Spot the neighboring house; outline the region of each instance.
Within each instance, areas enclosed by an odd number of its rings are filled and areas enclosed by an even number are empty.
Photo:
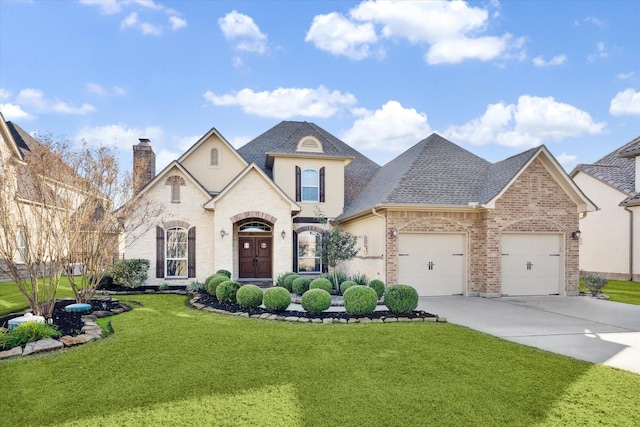
[[[318,249],[323,226],[315,219],[317,208],[358,238],[359,254],[341,267],[351,274],[359,273],[391,283],[404,283],[416,287],[421,295],[455,294],[493,296],[501,295],[578,294],[578,241],[571,236],[578,228],[579,215],[596,209],[543,145],[493,165],[434,133],[382,167],[316,125],[308,122],[283,122],[236,150],[214,128],[157,175],[147,172],[150,181],[137,183],[141,193],[164,206],[166,215],[153,231],[141,236],[126,250],[126,258],[149,258],[153,267],[149,284],[199,282],[220,268],[231,271],[233,279],[270,282],[288,270],[314,276],[324,270]],[[134,146],[134,166],[151,171],[155,169],[155,155],[147,139]]]
[[[616,279],[640,281],[640,136],[608,154],[593,164],[580,164],[570,173],[574,180],[582,190],[599,208],[598,212],[591,213],[580,220],[580,269],[586,272],[600,273],[611,279]]]

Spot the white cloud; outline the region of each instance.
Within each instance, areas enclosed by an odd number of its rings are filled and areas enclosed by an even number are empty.
[[[109,125],[93,127],[85,127],[79,131],[74,140],[80,141],[84,140],[90,145],[101,145],[114,146],[122,150],[130,150],[133,145],[137,144],[139,138],[149,138],[153,144],[155,140],[161,140],[164,131],[159,127],[153,126],[147,127],[143,129],[139,128],[130,128],[122,124]]]
[[[577,163],[577,155],[569,154],[568,154],[564,152],[563,153],[557,156],[556,158],[561,165],[565,167],[565,169],[569,169],[576,165]]]
[[[598,59],[603,59],[608,57],[608,53],[606,49],[606,44],[603,42],[598,42],[596,45],[596,52],[588,56],[588,58],[587,58],[589,62],[593,62]]]
[[[244,136],[236,136],[231,139],[227,141],[235,148],[239,148],[247,143],[253,139],[252,137]]]
[[[394,40],[403,39],[412,44],[428,46],[425,59],[429,64],[458,63],[468,59],[476,59],[486,61],[504,56],[511,50],[519,49],[523,38],[514,39],[509,33],[499,36],[480,36],[488,28],[489,10],[478,7],[472,7],[462,1],[436,1],[410,2],[394,0],[384,1],[376,0],[362,2],[349,12],[349,19],[335,12],[325,15],[316,16],[307,35],[306,41],[313,41],[317,47],[336,55],[343,55],[355,60],[370,56],[372,45],[384,38]],[[500,7],[490,2],[489,7]]]
[[[640,115],[640,92],[630,88],[617,93],[611,101],[609,110],[610,114],[615,116],[624,115]]]
[[[172,151],[165,148],[160,148],[156,153],[156,171],[157,173],[161,171],[168,165],[173,161],[179,158],[182,152]]]
[[[239,50],[263,54],[267,52],[267,36],[262,33],[251,17],[240,13],[234,10],[223,17],[218,19],[218,24],[224,35],[227,41],[235,43],[235,48]]]
[[[9,99],[12,95],[12,94],[10,91],[0,88],[0,100],[5,100]]]
[[[11,121],[26,119],[31,119],[34,117],[26,112],[18,105],[13,104],[9,103],[0,103],[0,109],[5,119]]]
[[[80,3],[85,5],[98,6],[102,14],[110,15],[119,13],[122,9],[122,3],[117,0],[80,0]]]
[[[590,16],[586,18],[585,17],[584,22],[586,22],[592,24],[598,27],[603,27],[607,26],[608,22],[605,20],[601,20],[593,16]]]
[[[139,26],[139,27],[143,34],[156,35],[161,35],[163,30],[159,27],[147,22],[141,22]]]
[[[139,20],[138,19],[138,13],[134,12],[132,12],[124,19],[121,22],[120,28],[122,29],[132,27],[138,24]]]
[[[398,101],[389,101],[379,109],[368,113],[354,122],[353,126],[341,135],[342,139],[358,150],[370,150],[384,152],[401,152],[428,136],[432,132],[428,122],[426,114],[419,112],[412,108],[404,108]],[[359,114],[363,114],[363,110],[359,110]]]
[[[104,87],[102,85],[95,83],[86,83],[87,91],[94,94],[101,95],[106,95],[106,91]]]
[[[24,106],[30,107],[40,112],[53,112],[67,114],[83,115],[95,111],[95,108],[91,105],[85,103],[78,107],[58,99],[50,99],[46,98],[43,91],[38,89],[28,88],[20,91],[14,102]]]
[[[489,105],[483,115],[461,126],[454,126],[446,130],[445,135],[455,140],[478,145],[494,143],[507,146],[518,147],[534,147],[550,140],[559,141],[572,137],[578,137],[588,133],[592,135],[601,133],[607,123],[602,122],[596,123],[588,113],[568,104],[555,101],[553,97],[534,97],[527,95],[523,95],[518,98],[518,103],[506,105],[502,102]]]
[[[203,135],[192,135],[194,136],[177,137],[173,137],[174,145],[175,147],[179,148],[181,153],[186,151],[198,141]]]
[[[375,43],[378,39],[372,22],[368,22],[363,24],[358,24],[349,20],[339,13],[334,12],[329,14],[315,16],[310,28],[304,40],[313,42],[317,48],[327,51],[335,55],[342,55],[354,60],[359,60],[370,56],[370,44]]]
[[[175,31],[181,28],[183,28],[187,26],[187,22],[185,19],[175,16],[171,16],[170,15],[169,20],[171,27],[171,29]]]
[[[547,61],[546,62],[542,56],[538,56],[533,59],[533,64],[538,67],[555,66],[565,63],[567,58],[566,55],[562,54],[563,55],[558,55],[553,57],[551,60]]]
[[[618,79],[625,80],[630,78],[634,76],[635,72],[631,71],[632,72],[624,73],[620,73],[615,77]]]
[[[232,94],[218,95],[208,90],[203,96],[206,100],[217,106],[240,106],[244,112],[264,117],[270,117],[282,119],[287,119],[293,117],[316,117],[325,118],[333,116],[343,109],[356,104],[357,100],[352,94],[338,91],[330,91],[321,85],[318,89],[300,88],[279,88],[273,91],[254,92],[253,90],[246,88]]]

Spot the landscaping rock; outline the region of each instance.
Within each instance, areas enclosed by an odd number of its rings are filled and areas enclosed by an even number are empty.
[[[69,347],[77,345],[86,343],[92,340],[90,335],[82,334],[81,335],[75,336],[75,337],[67,335],[60,338],[59,341],[62,342],[65,347]]]
[[[60,349],[64,347],[63,343],[51,338],[39,340],[38,341],[26,344],[26,345],[21,355],[25,356],[34,353],[38,353]]]
[[[18,346],[8,350],[0,352],[0,360],[3,359],[8,359],[6,358],[21,356],[22,354],[22,347]]]

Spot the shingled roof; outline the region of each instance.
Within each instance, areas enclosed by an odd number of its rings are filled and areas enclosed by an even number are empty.
[[[493,164],[456,145],[439,135],[434,133],[394,159],[381,168],[354,203],[346,207],[342,218],[379,205],[389,204],[398,205],[427,205],[466,206],[470,203],[486,204],[502,191],[505,187],[538,151],[540,147],[532,149],[497,163]]]
[[[635,156],[640,154],[640,137],[638,137],[618,149],[614,150],[592,164],[578,164],[571,173],[571,177],[575,177],[578,172],[584,173],[622,192],[631,198],[636,197],[635,186]]]
[[[266,164],[266,153],[272,153],[291,154],[296,153],[297,144],[304,136],[312,136],[318,139],[322,144],[324,153],[311,153],[305,152],[305,155],[314,156],[343,156],[353,158],[351,162],[345,169],[345,205],[352,203],[372,177],[376,174],[380,166],[345,143],[313,123],[292,121],[283,121],[238,149],[238,153],[249,163],[254,162],[271,178],[273,178],[272,171]]]

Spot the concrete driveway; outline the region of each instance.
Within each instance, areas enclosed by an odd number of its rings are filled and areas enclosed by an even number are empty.
[[[583,360],[610,366],[640,374],[640,306],[613,302],[584,297],[572,297],[552,296],[488,298],[453,296],[445,297],[421,297],[418,308],[446,318],[451,323],[464,326],[515,342]]]

